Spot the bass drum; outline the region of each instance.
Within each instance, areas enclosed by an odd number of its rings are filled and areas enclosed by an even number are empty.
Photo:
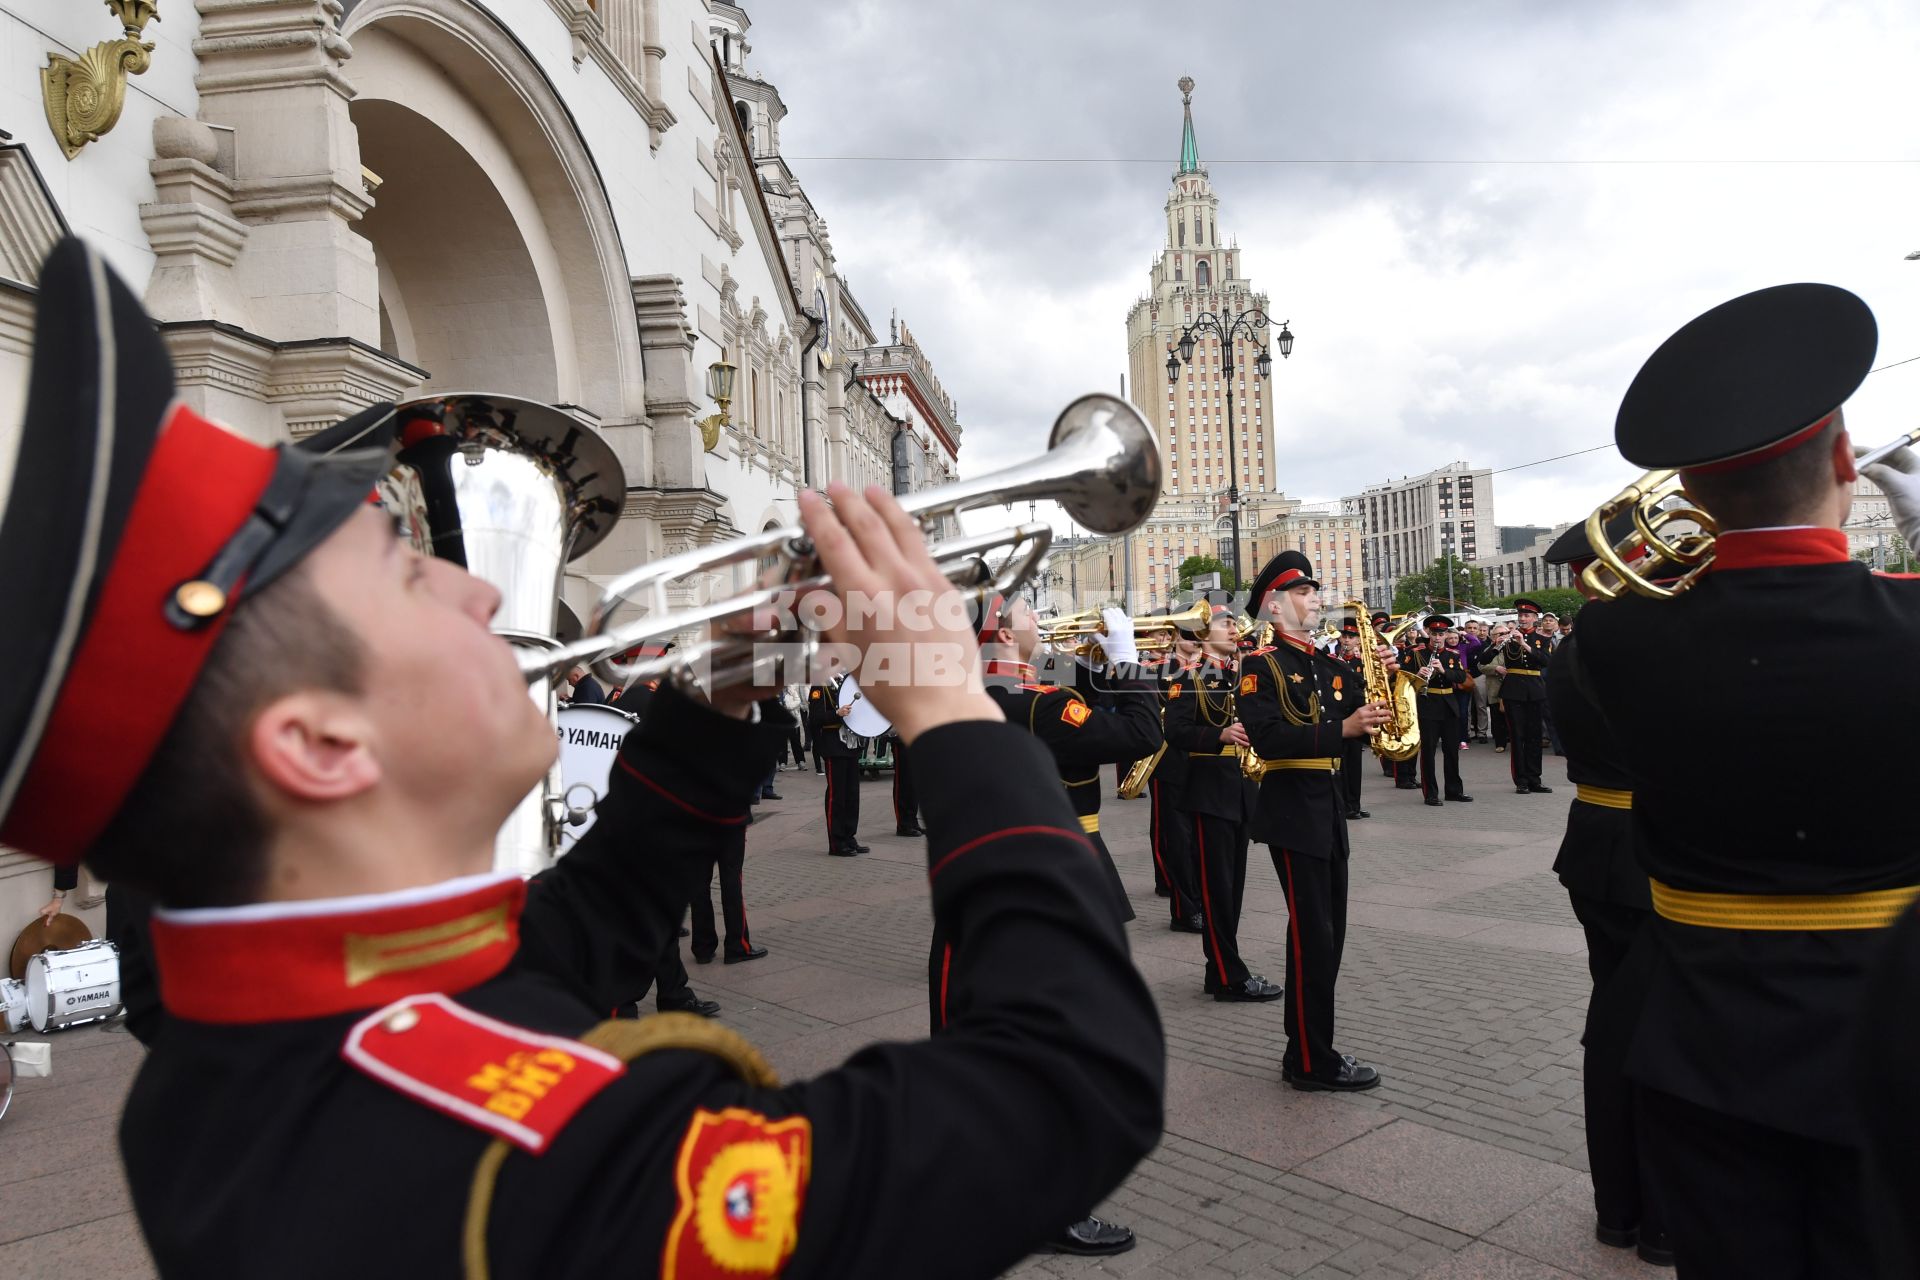
[[[638,717],[604,705],[564,706],[558,714],[559,764],[565,803],[570,815],[561,827],[560,850],[563,854],[594,825],[596,805],[605,794],[613,764],[625,735],[639,722]]]
[[[41,952],[28,960],[25,981],[30,1022],[37,1032],[47,1032],[107,1019],[119,1013],[122,1009],[118,950],[110,941],[94,941],[69,950]]]

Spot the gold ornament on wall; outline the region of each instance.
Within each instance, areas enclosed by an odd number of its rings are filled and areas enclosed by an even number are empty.
[[[709,397],[719,405],[719,411],[695,422],[701,432],[704,452],[712,452],[717,448],[722,429],[730,423],[730,405],[733,398],[737,367],[723,360],[709,365],[707,372],[707,389]]]
[[[47,67],[42,69],[43,96],[50,126],[68,158],[73,159],[90,142],[102,137],[116,125],[124,105],[128,77],[147,71],[155,45],[139,39],[148,23],[158,20],[158,0],[105,0],[106,7],[121,21],[124,33],[121,39],[99,43],[74,59],[50,53]]]

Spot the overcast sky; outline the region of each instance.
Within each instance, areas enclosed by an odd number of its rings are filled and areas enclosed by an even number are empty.
[[[1798,279],[1829,281],[1861,293],[1880,318],[1880,364],[1920,355],[1920,244],[1920,4],[1794,0],[1458,0],[1445,4],[1204,3],[842,0],[831,15],[795,0],[750,0],[752,68],[778,85],[789,108],[782,148],[828,222],[841,268],[878,328],[897,307],[960,407],[968,475],[1035,454],[1058,407],[1084,389],[1115,389],[1126,365],[1124,317],[1162,240],[1162,207],[1179,152],[1181,74],[1194,76],[1197,142],[1221,201],[1219,228],[1242,246],[1247,272],[1299,338],[1274,377],[1281,489],[1317,501],[1458,459],[1500,469],[1610,442],[1617,402],[1639,364],[1671,330],[1708,306],[1752,288]],[[1495,476],[1498,522],[1543,524],[1580,517],[1633,473],[1610,449]],[[1920,362],[1872,375],[1848,411],[1855,438],[1875,443],[1920,422]]]

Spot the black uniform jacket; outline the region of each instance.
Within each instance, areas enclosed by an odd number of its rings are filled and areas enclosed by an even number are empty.
[[[1106,705],[1094,705],[1082,690],[1029,681],[1018,683],[996,675],[986,687],[1010,723],[1028,730],[1051,751],[1058,777],[1065,786],[1077,817],[1095,822],[1101,806],[1101,765],[1132,762],[1155,752],[1162,740],[1159,693],[1154,681],[1133,675],[1118,680],[1101,677],[1090,686]]]
[[[1189,753],[1190,763],[1181,805],[1189,812],[1246,824],[1251,819],[1255,794],[1254,785],[1243,775],[1238,753],[1220,740],[1222,729],[1236,720],[1235,704],[1239,677],[1232,664],[1206,658],[1170,686],[1165,712],[1165,732],[1170,748]]]
[[[839,698],[843,696],[844,676],[835,678],[829,685],[810,687],[808,702],[808,724],[815,736],[816,750],[824,757],[857,757],[861,755],[860,745],[849,746],[842,736],[843,721],[839,714]]]
[[[1167,748],[1151,776],[1162,785],[1162,802],[1170,801],[1180,806],[1189,766],[1187,752],[1168,741]],[[1162,718],[1165,723],[1166,699],[1175,685],[1179,683],[1194,664],[1170,652],[1149,666],[1162,697]]]
[[[1472,676],[1457,649],[1443,648],[1437,651],[1440,665],[1417,695],[1421,700],[1417,705],[1424,707],[1430,716],[1437,709],[1451,720],[1459,720],[1458,700],[1452,695],[1469,686]],[[1432,650],[1416,649],[1409,671],[1416,674],[1426,671],[1432,658]]]
[[[1256,752],[1267,761],[1287,760],[1338,761],[1343,754],[1342,722],[1364,702],[1364,684],[1352,667],[1282,636],[1272,648],[1252,651],[1243,658],[1236,709]],[[1346,803],[1338,775],[1328,768],[1269,768],[1260,785],[1252,829],[1252,839],[1309,856],[1325,858],[1345,849]]]
[[[1635,855],[1631,809],[1576,798],[1569,809],[1568,826],[1552,869],[1571,893],[1597,901],[1651,909],[1648,877]],[[1579,692],[1573,682],[1574,637],[1567,638],[1557,652],[1558,660],[1545,677],[1553,716],[1565,749],[1568,778],[1578,786],[1631,794],[1633,785],[1623,752],[1605,718]]]
[[[134,1203],[159,1269],[168,1276],[461,1276],[482,1261],[493,1277],[996,1276],[1115,1187],[1161,1134],[1164,1060],[1158,1015],[1104,899],[1103,879],[1038,743],[1003,723],[967,722],[932,729],[911,746],[927,822],[932,907],[937,922],[978,942],[956,953],[949,979],[964,1010],[937,1042],[875,1044],[817,1078],[777,1086],[745,1044],[716,1024],[682,1014],[595,1026],[646,981],[726,834],[740,827],[789,720],[770,701],[758,726],[722,717],[664,688],[622,747],[595,828],[554,868],[524,887],[516,877],[476,877],[402,894],[158,916],[153,930],[169,1016],[131,1090],[120,1135]]]
[[[1536,631],[1516,632],[1504,644],[1502,650],[1508,669],[1501,687],[1501,699],[1513,702],[1533,702],[1546,700],[1545,679],[1544,674],[1549,668],[1553,653],[1552,645]]]
[[[1837,721],[1835,670],[1820,654],[1846,654],[1848,670],[1873,681],[1872,725],[1920,723],[1920,683],[1906,677],[1920,623],[1920,582],[1878,576],[1851,560],[1838,531],[1797,529],[1722,534],[1714,569],[1676,601],[1630,597],[1582,608],[1577,649],[1568,656],[1578,690],[1603,713],[1620,743],[1619,761],[1633,783],[1637,852],[1652,878],[1681,890],[1740,895],[1847,895],[1920,884],[1920,843],[1912,832],[1910,754],[1873,747],[1870,723]],[[1657,916],[1648,935],[1658,949],[1649,996],[1627,1066],[1646,1084],[1721,1112],[1817,1139],[1855,1143],[1861,1133],[1846,1085],[1865,974],[1885,946],[1886,929],[1734,929],[1677,923]],[[1712,654],[1711,668],[1688,678],[1662,678],[1646,664],[1650,636],[1664,653]],[[1817,652],[1803,624],[1817,619]]]

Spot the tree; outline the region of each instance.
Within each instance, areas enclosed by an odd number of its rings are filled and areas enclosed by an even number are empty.
[[[1873,568],[1893,572],[1912,572],[1916,562],[1913,553],[1902,535],[1897,530],[1887,529],[1884,543],[1877,542],[1869,545],[1854,554],[1852,558]],[[1880,557],[1884,546],[1884,560]]]
[[[1423,607],[1444,610],[1449,606],[1449,560],[1443,556],[1422,572],[1400,578],[1395,587],[1393,611],[1402,613]],[[1452,597],[1456,604],[1473,604],[1486,600],[1488,593],[1485,572],[1454,557],[1451,561]]]
[[[1179,591],[1184,593],[1192,590],[1195,578],[1211,573],[1219,573],[1222,588],[1230,592],[1237,592],[1241,585],[1232,572],[1219,558],[1213,556],[1193,555],[1186,558],[1177,568]]]

